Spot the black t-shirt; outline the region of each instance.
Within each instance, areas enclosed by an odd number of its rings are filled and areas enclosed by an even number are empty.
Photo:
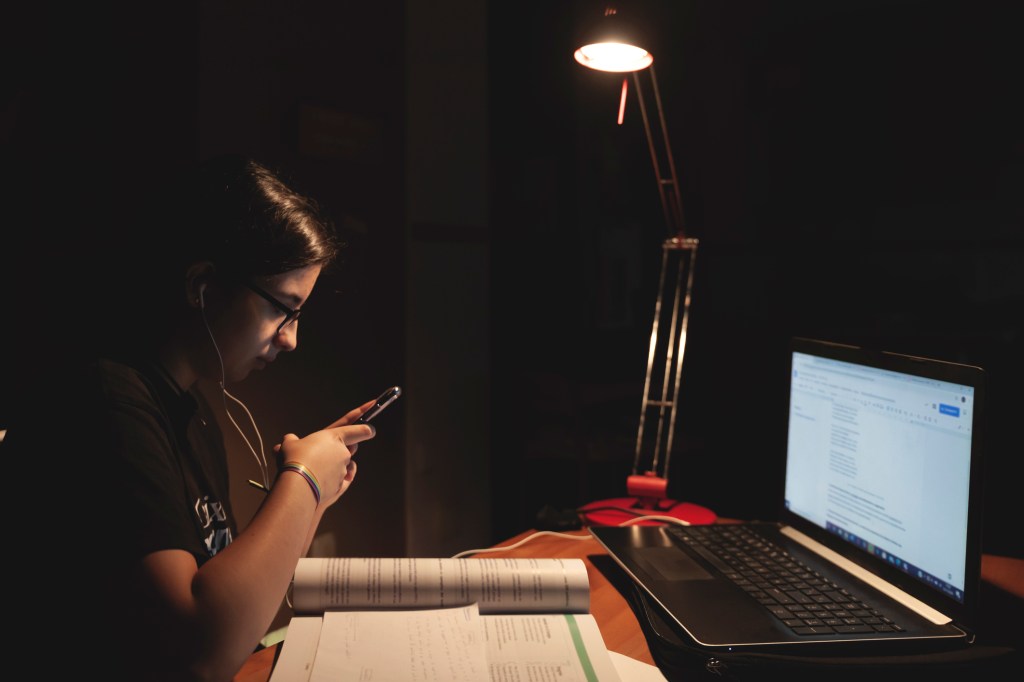
[[[97,456],[112,474],[103,485],[95,486],[92,494],[109,496],[98,506],[115,510],[128,527],[120,551],[128,561],[162,549],[182,549],[191,553],[200,565],[229,544],[237,532],[230,506],[228,471],[222,436],[215,418],[199,390],[183,391],[155,364],[127,364],[106,360],[89,367],[90,383],[96,393],[96,437],[101,448]]]
[[[50,664],[57,667],[79,655],[96,656],[97,670],[115,671],[118,661],[130,662],[132,652],[148,648],[159,629],[140,627],[145,618],[131,578],[142,556],[162,549],[182,549],[192,554],[200,566],[238,535],[230,504],[227,459],[218,423],[199,390],[183,391],[154,363],[104,360],[57,373],[45,372],[23,389],[21,408],[0,446],[0,461],[5,462],[7,552],[18,575],[11,607],[25,618],[25,629],[38,628],[39,635],[65,644]]]

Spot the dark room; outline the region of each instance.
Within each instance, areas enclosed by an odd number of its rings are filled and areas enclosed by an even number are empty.
[[[140,565],[169,553],[197,576],[191,591],[226,561],[273,539],[267,579],[280,592],[222,612],[246,615],[251,632],[227,626],[220,645],[242,654],[194,658],[193,678],[284,682],[293,583],[294,557],[417,560],[481,552],[541,532],[583,535],[610,517],[587,515],[588,504],[653,534],[673,525],[729,525],[799,516],[791,453],[809,416],[797,407],[802,340],[843,348],[826,362],[865,356],[877,373],[922,363],[920,381],[965,389],[932,411],[898,413],[933,434],[937,418],[978,415],[967,427],[970,480],[961,491],[968,546],[964,581],[939,575],[957,625],[981,593],[980,653],[942,652],[912,675],[945,660],[962,680],[1021,659],[1021,625],[1006,634],[1003,619],[1024,614],[1024,536],[1019,527],[1020,421],[1024,408],[1024,46],[1019,2],[953,0],[601,0],[298,2],[187,1],[152,5],[113,2],[13,9],[5,25],[6,83],[0,127],[4,182],[0,453],[8,453],[8,516],[24,527],[24,553],[100,552],[119,534],[156,527],[131,508],[133,496],[103,502],[119,519],[92,534],[79,532],[91,490],[115,492],[126,467],[102,451],[123,439],[78,400],[70,369],[98,357],[143,354],[135,341],[171,327],[147,283],[167,260],[213,215],[178,182],[210,158],[253,158],[311,204],[338,248],[321,262],[262,270],[236,283],[214,257],[189,267],[178,330],[201,350],[173,355],[162,345],[153,360],[173,388],[209,407],[222,438],[225,556],[200,556],[170,540],[139,541]],[[924,600],[919,555],[849,519],[868,496],[871,439],[870,395],[851,413],[830,399],[830,504],[838,505],[820,532],[870,556],[850,560]],[[595,575],[622,590],[618,610],[659,601],[629,580],[643,582],[608,546],[587,537],[587,557],[593,611],[609,651],[640,661],[669,679],[701,679],[704,670],[683,674],[643,622],[620,647],[598,611]],[[223,291],[278,321],[253,373],[233,378]],[[653,62],[615,72],[588,67],[577,52],[594,27],[620,21],[643,38]],[[337,434],[348,465],[329,483],[311,451],[318,434]],[[305,546],[275,540],[286,513],[312,501]],[[915,500],[955,479],[928,463],[905,487]],[[874,498],[871,512],[891,526],[917,527],[906,504]],[[355,412],[393,385],[401,396],[366,427]],[[54,498],[43,529],[18,514],[46,491]],[[672,614],[688,654],[700,657],[702,639]],[[734,663],[735,679],[758,679],[766,660]],[[140,647],[139,660],[158,668],[168,651]],[[938,458],[917,436],[901,433],[907,449]],[[517,556],[549,559],[525,543]]]

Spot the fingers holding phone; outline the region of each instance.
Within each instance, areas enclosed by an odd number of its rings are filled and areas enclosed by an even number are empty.
[[[300,439],[292,434],[286,435],[281,444],[275,447],[279,466],[282,462],[296,460],[311,468],[321,480],[322,504],[332,505],[347,489],[354,479],[358,468],[353,458],[361,442],[371,439],[376,436],[376,428],[368,423],[394,402],[401,393],[401,387],[395,386],[386,390],[375,399],[360,405],[326,428]]]
[[[400,386],[392,386],[384,391],[376,398],[361,405],[345,414],[342,418],[331,424],[328,428],[358,423],[366,424],[376,417],[394,402],[403,393]]]

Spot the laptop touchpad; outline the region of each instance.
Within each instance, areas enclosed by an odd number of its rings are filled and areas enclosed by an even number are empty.
[[[644,547],[635,550],[635,557],[639,565],[651,575],[664,580],[707,580],[713,577],[691,558],[674,547]]]

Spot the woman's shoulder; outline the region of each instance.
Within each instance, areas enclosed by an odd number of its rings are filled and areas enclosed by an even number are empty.
[[[112,414],[124,411],[154,413],[152,394],[141,372],[127,363],[106,359],[69,359],[65,358],[40,369],[22,389],[5,438],[5,451],[26,448],[28,453],[41,448],[40,438],[67,436],[93,439],[102,433]]]
[[[159,415],[166,413],[168,401],[164,396],[157,379],[144,363],[116,357],[94,357],[81,360],[70,365],[62,372],[59,384],[60,390],[52,392],[73,419],[84,419],[92,422],[113,418],[117,415],[145,415],[145,419],[160,419]]]
[[[153,383],[141,362],[111,357],[98,357],[82,363],[75,369],[74,384],[87,394],[92,394],[95,399],[108,401],[131,400],[140,400],[149,401],[153,393]]]

